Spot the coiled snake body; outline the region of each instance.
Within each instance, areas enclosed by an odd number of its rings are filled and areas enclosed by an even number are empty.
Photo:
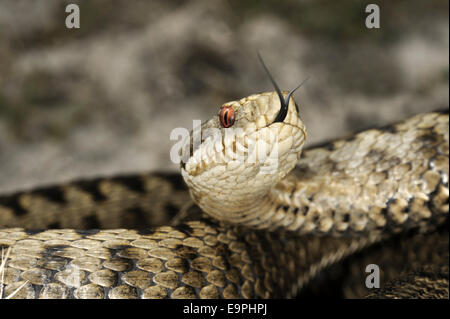
[[[389,127],[362,132],[348,139],[337,140],[302,152],[306,131],[294,101],[290,97],[285,101],[275,92],[255,95],[223,105],[219,114],[201,126],[204,133],[198,146],[193,139],[186,141],[192,152],[180,169],[194,203],[190,204],[189,194],[180,176],[173,174],[153,174],[82,181],[0,197],[0,247],[11,249],[4,268],[5,295],[21,288],[14,297],[23,298],[268,298],[291,297],[313,280],[320,279],[325,268],[340,275],[344,296],[423,297],[448,297],[448,171],[449,147],[448,114],[439,112],[421,114]],[[382,271],[381,289],[369,290],[364,285],[366,264],[377,264]],[[258,145],[261,140],[267,147],[262,156],[249,160],[252,145]],[[349,255],[345,270],[332,268]],[[247,160],[240,161],[233,157],[240,150]],[[270,157],[275,144],[277,153]],[[238,133],[227,135],[233,128]]]

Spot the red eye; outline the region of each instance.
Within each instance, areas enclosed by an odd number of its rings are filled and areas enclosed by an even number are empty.
[[[235,118],[235,113],[234,109],[230,106],[223,106],[220,111],[219,116],[220,121],[221,125],[225,128],[229,128],[230,127],[234,124]]]

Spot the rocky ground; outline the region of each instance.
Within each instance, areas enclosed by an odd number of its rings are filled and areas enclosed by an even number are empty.
[[[169,139],[170,131],[177,127],[192,128],[192,118],[205,120],[214,115],[221,103],[272,89],[256,57],[258,49],[282,88],[288,90],[309,76],[310,80],[295,95],[308,130],[308,144],[346,135],[370,126],[383,125],[419,112],[445,108],[449,106],[449,28],[448,1],[376,1],[381,9],[381,29],[366,29],[364,1],[274,1],[177,0],[165,1],[116,0],[64,1],[0,0],[0,193],[84,177],[153,170],[176,170],[177,166],[170,161],[169,151],[175,142]],[[65,5],[78,2],[81,12],[81,28],[69,30],[65,26]]]

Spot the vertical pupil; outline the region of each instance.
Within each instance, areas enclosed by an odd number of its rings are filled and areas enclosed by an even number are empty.
[[[229,113],[228,109],[226,110],[225,110],[224,114],[223,118],[224,116],[224,122],[227,127],[229,123],[228,122],[228,111]]]
[[[223,127],[227,128],[232,126],[234,124],[235,116],[234,110],[229,106],[226,106],[222,107],[219,115],[219,119],[222,126]]]

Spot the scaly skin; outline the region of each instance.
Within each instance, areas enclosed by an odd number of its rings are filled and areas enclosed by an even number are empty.
[[[411,267],[397,268],[397,275],[428,263],[440,267],[446,257],[440,259],[423,253],[448,245],[444,235],[434,236],[435,228],[447,230],[448,200],[448,114],[434,113],[418,115],[399,124],[383,129],[363,132],[350,139],[337,141],[307,150],[298,162],[306,132],[292,100],[284,123],[271,123],[280,107],[272,92],[226,104],[235,107],[237,116],[235,125],[258,132],[265,128],[279,133],[280,142],[291,139],[279,148],[277,172],[259,182],[260,169],[243,170],[234,164],[221,168],[219,162],[194,162],[195,155],[181,168],[196,206],[189,204],[186,188],[174,176],[149,175],[80,182],[0,197],[0,239],[0,246],[11,249],[6,265],[4,282],[6,296],[26,282],[15,297],[24,298],[276,298],[291,297],[326,268],[377,242],[385,249],[395,246],[396,233],[403,232],[406,244],[401,247]],[[165,211],[177,212],[181,209],[190,217],[174,226],[145,227],[170,223],[168,216],[152,222],[152,216],[160,216]],[[421,295],[439,297],[448,293],[448,289],[428,290]],[[398,296],[415,296],[410,286],[408,290],[397,292]],[[218,128],[219,123],[216,117],[204,125]],[[439,277],[419,281],[434,284],[443,280]],[[119,229],[121,221],[125,221],[131,229]],[[211,147],[204,139],[199,149]],[[407,283],[415,287],[411,277],[405,276]],[[236,184],[239,172],[247,174]],[[115,228],[99,230],[76,230],[87,228]],[[202,216],[201,210],[219,220]],[[226,180],[218,187],[216,177]],[[391,267],[387,263],[383,269],[389,273]],[[416,234],[417,230],[431,234]],[[221,174],[210,173],[212,168]]]

